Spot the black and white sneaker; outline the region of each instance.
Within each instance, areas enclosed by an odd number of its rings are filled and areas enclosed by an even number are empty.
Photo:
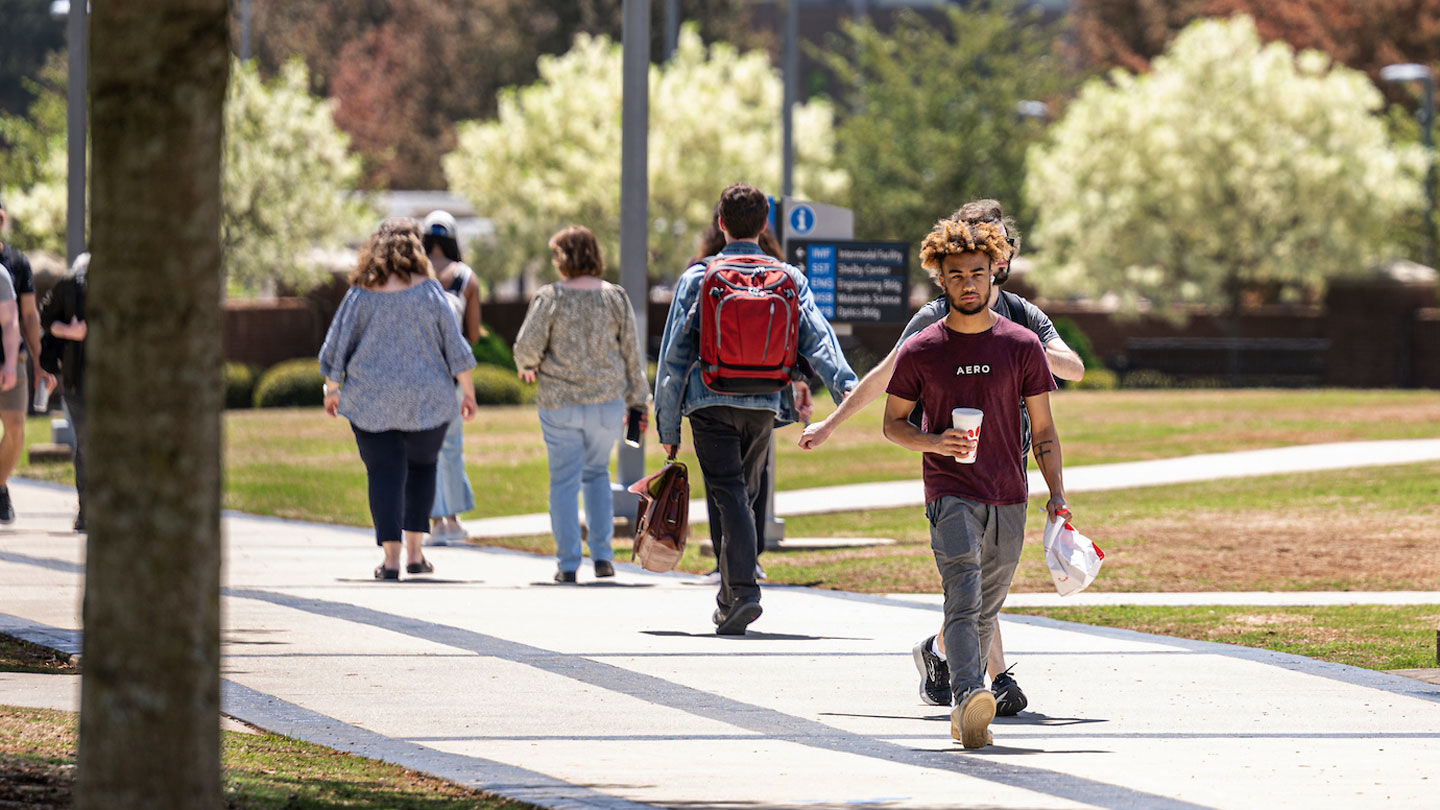
[[[1027,698],[1010,672],[1014,665],[992,679],[991,688],[996,700],[996,715],[1001,716],[1013,716],[1025,709],[1028,704]]]
[[[913,659],[921,677],[919,692],[922,701],[930,705],[947,706],[951,704],[950,675],[947,662],[939,658],[933,651],[932,646],[936,636],[929,636],[913,648]]]
[[[0,487],[0,524],[12,524],[16,517],[11,500],[8,487]]]

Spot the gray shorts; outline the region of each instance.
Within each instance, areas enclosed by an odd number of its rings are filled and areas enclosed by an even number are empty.
[[[957,497],[945,496],[929,503],[926,510],[931,526],[931,543],[944,590],[944,637],[953,693],[957,702],[971,689],[983,686],[986,657],[998,612],[1003,604],[1023,547],[1027,504],[995,506]]]
[[[17,383],[13,388],[7,391],[0,391],[0,412],[16,412],[25,413],[28,409],[29,392],[28,377],[28,360],[22,355],[16,364]]]

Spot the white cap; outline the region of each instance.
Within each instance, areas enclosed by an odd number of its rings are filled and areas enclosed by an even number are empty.
[[[422,225],[422,233],[428,235],[442,236],[452,239],[457,239],[457,227],[455,219],[449,212],[442,210],[436,210],[429,213],[425,218]]]

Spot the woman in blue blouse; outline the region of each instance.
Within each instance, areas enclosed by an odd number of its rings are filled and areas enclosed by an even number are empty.
[[[384,551],[383,563],[374,570],[375,579],[398,580],[403,535],[407,574],[428,574],[435,570],[420,549],[435,496],[437,458],[448,426],[458,413],[468,421],[477,411],[470,369],[476,364],[423,249],[419,226],[408,218],[386,219],[363,247],[349,290],[336,313],[319,356],[325,381],[324,409],[331,416],[343,415],[349,420],[367,470],[369,503],[378,543]],[[457,381],[464,395],[457,407],[455,388]]]

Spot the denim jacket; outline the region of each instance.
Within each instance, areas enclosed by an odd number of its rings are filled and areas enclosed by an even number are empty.
[[[699,314],[697,308],[698,294],[705,270],[705,264],[696,264],[685,271],[677,283],[661,342],[654,403],[657,427],[661,444],[680,444],[682,416],[701,408],[719,405],[771,411],[777,414],[777,425],[789,424],[797,419],[789,388],[774,394],[737,395],[715,392],[703,384],[698,363]],[[841,349],[833,329],[817,309],[806,276],[794,267],[787,264],[787,270],[795,277],[799,293],[798,353],[809,361],[837,404],[858,382]],[[735,241],[724,246],[720,254],[763,253],[754,242]]]

